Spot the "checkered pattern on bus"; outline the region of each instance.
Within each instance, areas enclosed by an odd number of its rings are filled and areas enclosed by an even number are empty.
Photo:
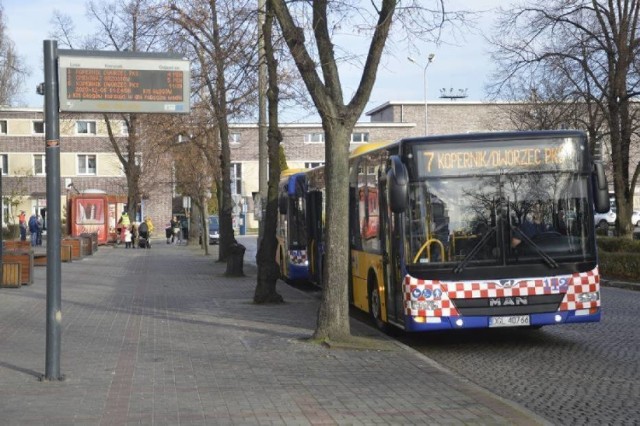
[[[307,261],[307,251],[305,250],[289,250],[289,255],[291,263],[296,264],[302,264]]]
[[[462,299],[541,295],[550,294],[565,294],[558,311],[573,311],[579,309],[587,309],[600,307],[600,300],[583,303],[576,300],[577,294],[599,291],[600,279],[598,267],[591,271],[562,276],[543,278],[531,278],[512,280],[471,281],[450,282],[435,280],[423,280],[414,278],[408,275],[404,279],[403,288],[405,303],[405,314],[424,317],[437,317],[460,316],[451,301],[457,299]],[[411,309],[411,300],[416,301],[440,301],[441,309]],[[441,293],[439,298],[433,295]],[[425,288],[428,295],[424,296]],[[415,293],[421,294],[416,298]]]

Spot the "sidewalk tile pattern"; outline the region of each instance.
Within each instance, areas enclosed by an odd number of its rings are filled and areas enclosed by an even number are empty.
[[[102,247],[95,254],[62,266],[62,332],[60,368],[65,380],[39,381],[45,365],[46,268],[36,269],[34,285],[17,289],[0,289],[0,425],[177,425],[452,424],[540,424],[540,419],[515,404],[503,400],[462,379],[402,345],[392,345],[392,351],[333,349],[305,342],[314,330],[319,301],[317,295],[305,293],[280,282],[277,287],[287,303],[279,305],[254,305],[252,301],[256,278],[256,268],[245,264],[247,276],[239,278],[224,277],[225,266],[193,246],[155,245],[149,250]],[[367,325],[352,319],[352,334],[389,340]]]

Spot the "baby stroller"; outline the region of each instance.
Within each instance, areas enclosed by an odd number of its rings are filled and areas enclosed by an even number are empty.
[[[149,233],[144,231],[140,231],[138,240],[138,244],[140,248],[147,248],[147,249],[151,248],[150,239]]]
[[[149,242],[148,238],[147,238],[140,236],[138,239],[138,244],[140,248],[147,248],[147,249],[151,248],[150,242]]]

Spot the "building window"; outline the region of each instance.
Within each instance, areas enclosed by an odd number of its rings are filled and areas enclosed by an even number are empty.
[[[43,154],[34,154],[34,175],[39,176],[45,175],[45,155]]]
[[[367,132],[356,132],[351,134],[351,142],[354,143],[368,143],[369,141],[369,133]]]
[[[305,162],[304,164],[304,168],[307,169],[309,169],[322,166],[326,163],[322,162]]]
[[[76,130],[77,134],[88,134],[95,135],[96,133],[96,122],[94,121],[77,121],[76,124]]]
[[[230,133],[229,136],[229,143],[232,144],[239,144],[240,142],[240,133]]]
[[[231,193],[241,195],[242,172],[241,163],[232,163],[230,173],[231,171]]]
[[[96,175],[96,155],[79,154],[77,158],[78,158],[78,175]]]
[[[6,135],[7,133],[8,126],[7,125],[7,120],[0,120],[0,134]]]
[[[33,121],[32,124],[32,130],[34,134],[44,134],[45,132],[44,122],[42,121]]]
[[[304,142],[307,143],[324,143],[325,139],[324,137],[324,133],[320,132],[315,132],[313,133],[309,133],[305,134],[304,138]]]
[[[2,175],[8,175],[8,154],[0,154],[2,171]]]

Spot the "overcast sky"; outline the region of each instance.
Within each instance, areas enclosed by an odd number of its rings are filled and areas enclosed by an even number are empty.
[[[398,51],[383,59],[372,95],[365,111],[369,110],[387,101],[424,101],[424,66],[430,53],[435,53],[435,59],[430,65],[427,72],[428,101],[443,101],[439,98],[441,89],[467,89],[467,100],[482,100],[486,98],[484,87],[493,69],[489,59],[489,47],[480,35],[468,33],[464,40],[449,40],[456,44],[428,45],[420,45],[420,52],[411,55],[420,65],[410,62],[407,58],[408,54],[401,45],[397,46]],[[58,9],[71,16],[77,26],[79,34],[84,21],[85,0],[1,0],[4,6],[8,36],[14,41],[18,53],[32,72],[23,86],[24,92],[19,106],[42,107],[43,97],[35,93],[35,86],[44,80],[42,65],[43,49],[43,41],[50,38],[49,34],[52,30],[51,20],[54,10]],[[494,0],[475,0],[471,2],[462,0],[447,0],[448,6],[471,8],[484,11],[493,9],[506,1]],[[340,77],[343,83],[345,96],[352,94],[358,82],[359,76],[346,72]],[[489,33],[493,20],[493,14],[489,12],[479,17],[479,28]],[[300,116],[305,121],[316,121],[311,117]]]

